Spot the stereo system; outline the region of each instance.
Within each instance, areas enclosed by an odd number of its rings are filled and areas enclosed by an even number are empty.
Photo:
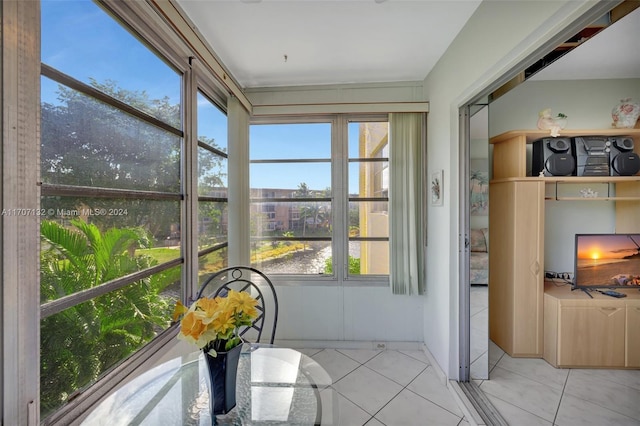
[[[532,175],[537,176],[541,174],[545,176],[634,176],[640,171],[640,157],[634,151],[634,139],[628,136],[616,136],[612,137],[600,136],[580,136],[571,138],[567,137],[549,137],[539,139],[533,142],[532,159]]]

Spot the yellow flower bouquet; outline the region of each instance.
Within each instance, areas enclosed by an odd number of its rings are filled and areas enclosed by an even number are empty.
[[[229,290],[226,297],[207,298],[203,297],[197,300],[188,308],[178,301],[175,308],[173,316],[174,321],[180,320],[180,330],[177,338],[194,344],[204,351],[215,357],[218,352],[228,351],[243,342],[239,334],[240,327],[251,326],[254,319],[259,315],[256,308],[257,302],[249,293],[242,291]]]

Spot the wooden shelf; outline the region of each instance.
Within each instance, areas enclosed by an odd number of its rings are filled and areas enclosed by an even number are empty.
[[[640,201],[640,197],[545,197],[545,200],[566,201]]]
[[[568,293],[568,288],[543,290],[545,233],[545,200],[580,201],[610,201],[615,203],[615,230],[619,233],[637,233],[640,228],[640,176],[526,176],[528,144],[538,139],[549,136],[549,132],[540,130],[514,130],[491,138],[493,171],[489,194],[489,223],[491,246],[489,257],[489,302],[492,308],[489,312],[489,331],[491,340],[511,356],[532,357],[543,357],[554,366],[574,366],[636,368],[640,367],[640,343],[635,339],[640,322],[640,300],[632,300],[640,295],[636,290],[623,301],[593,295],[596,300],[587,299],[587,294]],[[564,130],[562,136],[569,137],[593,135],[604,136],[629,136],[635,140],[634,151],[640,155],[640,129],[598,129],[594,130]],[[614,303],[611,319],[603,322],[601,310],[609,311]],[[598,192],[602,197],[579,196],[584,192],[586,196]],[[584,339],[589,339],[595,344],[583,344]],[[565,294],[573,300],[563,300]],[[625,327],[633,331],[626,333]]]
[[[550,137],[548,130],[512,130],[490,138],[490,142],[493,146],[493,166],[492,175],[493,179],[497,179],[527,177],[527,145],[541,138]],[[634,139],[635,146],[634,151],[640,154],[640,129],[626,129],[611,128],[607,129],[582,129],[562,130],[561,137],[592,136],[628,136]],[[550,177],[555,180],[586,179],[594,179],[594,177],[561,177]],[[610,177],[595,177],[604,181],[611,179],[618,179],[618,177]],[[595,183],[598,180],[590,180]],[[535,176],[531,178],[539,178]]]
[[[594,183],[610,183],[633,182],[640,182],[640,175],[636,175],[634,176],[561,176],[541,177],[537,176],[511,177],[491,180],[491,183],[527,181],[541,181],[547,183],[566,183],[571,184]]]
[[[640,129],[632,128],[610,128],[608,129],[565,129],[561,131],[560,137],[593,136],[628,136],[640,138]],[[490,138],[489,144],[497,144],[510,141],[515,137],[524,136],[526,139],[526,143],[531,143],[538,139],[551,136],[549,130],[511,130]]]

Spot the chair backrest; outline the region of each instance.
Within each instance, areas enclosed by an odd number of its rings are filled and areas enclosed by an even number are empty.
[[[258,344],[262,337],[263,331],[270,344],[274,344],[278,315],[278,302],[275,288],[270,279],[263,273],[255,268],[243,266],[233,266],[218,271],[208,278],[202,285],[197,295],[197,300],[203,296],[214,297],[220,296],[225,297],[229,290],[246,291],[252,295],[257,301],[258,316],[250,326],[242,328],[239,333],[244,339]],[[268,307],[273,307],[273,313]]]

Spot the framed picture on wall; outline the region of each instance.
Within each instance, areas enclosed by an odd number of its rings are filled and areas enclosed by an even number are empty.
[[[431,174],[431,180],[430,184],[431,192],[431,204],[435,206],[443,206],[443,170],[439,170]]]
[[[469,207],[471,215],[478,216],[484,216],[488,215],[488,185],[489,181],[488,176],[488,159],[470,159],[470,203]]]

